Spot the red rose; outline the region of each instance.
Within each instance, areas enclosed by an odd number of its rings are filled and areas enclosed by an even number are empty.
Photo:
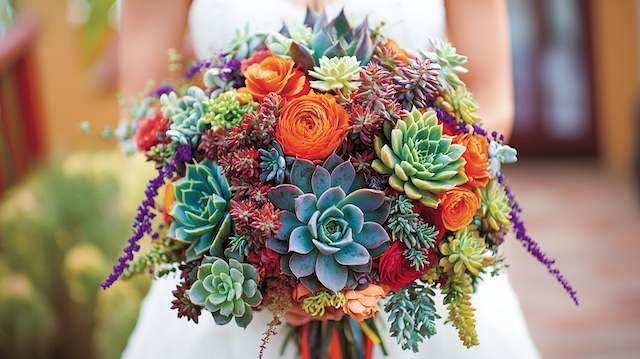
[[[405,257],[404,252],[406,248],[402,243],[397,241],[392,244],[390,248],[385,251],[379,259],[378,268],[380,279],[380,284],[389,288],[389,290],[394,291],[401,289],[409,285],[430,269],[434,265],[436,260],[434,249],[430,249],[427,254],[429,264],[424,267],[418,272]]]
[[[415,202],[413,209],[425,223],[434,226],[438,230],[438,234],[436,240],[436,245],[441,241],[444,236],[446,230],[444,224],[442,217],[442,213],[441,206],[437,209],[430,208],[423,205],[419,202]]]
[[[163,117],[161,113],[158,113],[152,116],[148,116],[142,119],[138,122],[137,129],[135,136],[135,141],[139,150],[143,151],[147,151],[152,147],[160,143],[168,143],[168,139],[160,140],[165,137],[164,133],[168,127],[169,120]]]

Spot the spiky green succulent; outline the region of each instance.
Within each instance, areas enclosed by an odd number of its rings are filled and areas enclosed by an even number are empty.
[[[509,204],[509,200],[503,188],[496,179],[492,179],[484,188],[480,188],[479,191],[481,203],[480,210],[483,229],[497,232],[510,225],[511,215],[510,217],[511,208]]]
[[[465,150],[464,146],[452,143],[453,137],[443,134],[443,126],[439,124],[435,112],[430,109],[422,113],[414,108],[412,112],[396,123],[394,127],[388,122],[384,123],[385,140],[376,135],[374,146],[378,159],[373,161],[372,167],[377,173],[390,175],[388,182],[393,189],[401,193],[405,193],[410,199],[419,201],[426,206],[436,208],[439,202],[438,193],[449,190],[456,186],[463,184],[468,180],[464,171],[465,160],[461,157]]]
[[[441,93],[441,95],[436,98],[436,104],[455,117],[467,124],[474,124],[482,121],[478,114],[479,107],[476,102],[471,93],[464,85],[459,85],[452,90]]]
[[[357,59],[353,56],[345,56],[343,57],[335,57],[330,59],[326,57],[320,58],[320,66],[315,66],[313,71],[309,71],[309,75],[318,80],[310,81],[310,86],[321,91],[354,91],[360,84],[359,79],[360,65]]]
[[[204,101],[204,111],[202,122],[210,126],[215,131],[222,129],[227,130],[241,123],[245,115],[251,112],[257,108],[257,103],[253,102],[250,95],[239,93],[234,90],[220,93],[216,98]]]
[[[189,244],[186,253],[188,260],[193,260],[207,253],[220,257],[223,253],[223,244],[232,231],[232,221],[229,212],[229,203],[231,196],[229,185],[222,173],[222,169],[215,163],[209,160],[200,162],[188,163],[186,167],[186,173],[184,177],[175,182],[175,202],[170,212],[173,220],[168,231],[168,236],[175,239]]]
[[[316,14],[308,9],[303,25],[312,30],[310,40],[306,35],[297,40],[295,32],[285,26],[279,34],[271,34],[266,42],[272,52],[279,55],[291,56],[299,65],[308,70],[319,64],[322,57],[332,58],[337,57],[354,56],[362,66],[368,63],[373,53],[374,45],[367,19],[353,29],[343,11],[335,18],[329,22],[326,13]]]
[[[477,231],[469,227],[456,232],[454,236],[449,236],[446,241],[441,242],[439,246],[440,253],[442,254],[439,264],[444,270],[452,275],[463,275],[466,273],[476,276],[478,275],[487,262],[485,239],[479,235]]]
[[[167,130],[167,136],[176,142],[184,144],[190,144],[194,146],[198,144],[201,133],[203,133],[207,126],[202,120],[203,115],[205,111],[203,103],[209,99],[203,90],[195,86],[191,86],[187,91],[186,95],[180,97],[174,92],[167,94],[163,94],[160,99],[163,116],[170,120],[169,130]]]
[[[352,164],[333,154],[320,166],[316,166],[313,162],[298,158],[291,167],[290,183],[280,185],[272,189],[269,195],[271,202],[282,210],[281,227],[276,236],[267,240],[267,246],[281,255],[281,267],[284,272],[298,278],[305,287],[313,292],[325,288],[337,293],[346,287],[355,287],[357,273],[367,273],[371,270],[372,260],[380,255],[387,248],[390,238],[382,225],[388,217],[390,201],[383,192],[362,187]]]
[[[231,41],[224,53],[228,56],[240,60],[248,58],[252,54],[264,43],[266,36],[264,33],[252,33],[249,29],[249,24],[246,24],[244,29],[236,29]]]
[[[288,156],[286,156],[281,146],[278,142],[274,141],[267,149],[259,149],[260,159],[259,165],[260,167],[260,180],[264,182],[269,181],[273,181],[281,185],[289,175],[289,169],[295,158]]]
[[[205,257],[197,271],[197,278],[189,291],[189,297],[193,303],[202,306],[213,315],[216,324],[223,325],[227,323],[233,318],[239,327],[246,328],[252,320],[252,307],[258,306],[263,299],[258,287],[259,277],[257,270],[249,264],[239,262],[232,258],[227,261],[216,257]]]
[[[440,68],[438,76],[440,84],[443,86],[446,91],[451,91],[458,86],[464,85],[457,74],[466,74],[469,71],[463,66],[467,61],[467,57],[456,53],[456,49],[447,41],[443,39],[437,39],[430,39],[431,51],[421,52],[422,55],[437,64]]]

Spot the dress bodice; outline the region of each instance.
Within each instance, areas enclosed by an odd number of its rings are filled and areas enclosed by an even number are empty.
[[[243,28],[248,23],[251,31],[269,32],[278,31],[284,22],[290,25],[303,22],[305,10],[299,3],[289,0],[194,0],[189,14],[189,26],[195,52],[199,58],[209,57],[226,46],[236,29]],[[428,37],[444,37],[446,24],[444,4],[443,0],[340,0],[328,2],[326,9],[329,17],[335,16],[344,7],[347,18],[353,23],[360,22],[365,16],[369,16],[370,24],[375,24],[385,20],[385,33],[399,43],[402,47],[412,50],[426,47]]]

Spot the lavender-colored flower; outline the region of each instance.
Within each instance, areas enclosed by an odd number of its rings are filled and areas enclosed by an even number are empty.
[[[145,191],[146,198],[138,207],[134,223],[132,227],[132,235],[129,237],[127,246],[123,250],[123,254],[119,259],[117,264],[113,266],[112,273],[105,279],[101,285],[103,289],[109,288],[122,274],[129,266],[128,262],[132,261],[134,257],[134,252],[139,251],[140,247],[138,243],[146,234],[152,234],[152,221],[156,214],[153,210],[155,207],[155,198],[160,188],[164,183],[165,179],[170,178],[176,170],[176,168],[192,158],[191,147],[187,145],[178,145],[171,163],[159,169],[157,176],[150,180]]]

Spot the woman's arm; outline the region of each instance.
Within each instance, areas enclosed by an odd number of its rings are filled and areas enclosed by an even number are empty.
[[[137,95],[142,91],[149,80],[165,79],[170,76],[168,68],[168,50],[172,48],[181,49],[183,41],[190,1],[184,0],[123,0],[119,36],[119,51],[118,58],[120,73],[120,88],[126,98]]]
[[[513,125],[513,97],[511,55],[506,0],[446,0],[448,35],[458,52],[469,57],[469,61],[467,65],[469,72],[464,79],[480,106],[480,115],[488,129],[495,130],[509,136]]]

